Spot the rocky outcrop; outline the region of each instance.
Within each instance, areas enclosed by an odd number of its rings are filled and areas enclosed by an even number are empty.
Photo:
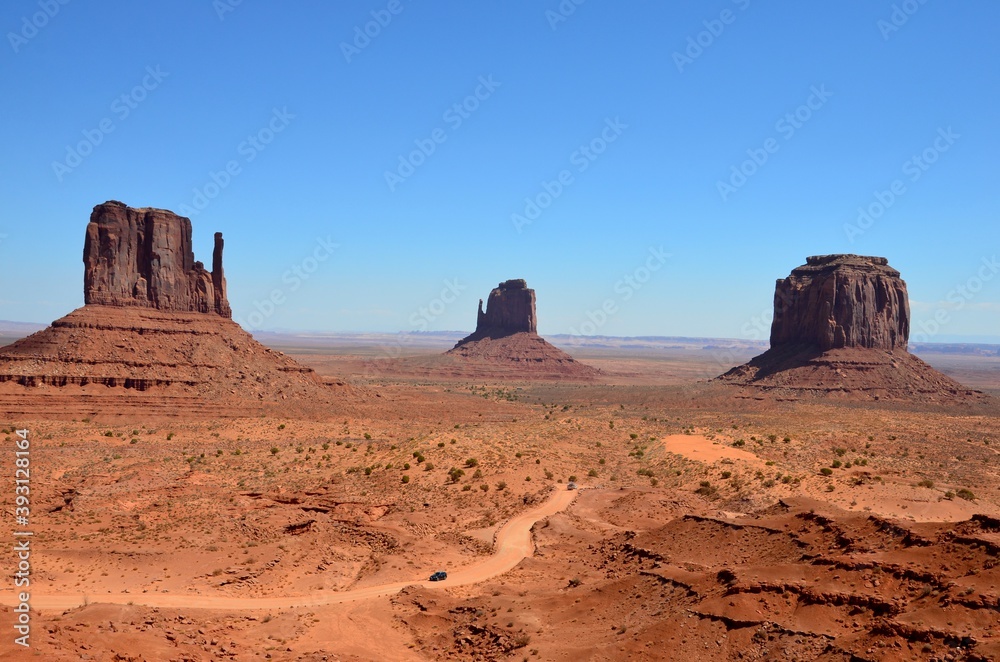
[[[502,282],[490,292],[487,302],[486,311],[483,310],[483,300],[479,299],[479,307],[475,335],[498,337],[520,332],[537,333],[537,324],[535,298],[535,291],[527,287],[525,279],[513,279]]]
[[[513,279],[502,282],[490,292],[485,311],[480,299],[476,331],[464,338],[445,354],[440,364],[430,367],[431,373],[465,377],[478,376],[494,379],[571,379],[590,380],[601,374],[599,370],[579,362],[538,335],[535,290],[528,288],[524,279]]]
[[[118,201],[110,201],[94,207],[87,227],[83,257],[85,267],[84,280],[84,303],[120,307],[142,307],[165,311],[211,313],[231,318],[222,263],[223,242],[221,233],[216,233],[212,272],[207,271],[202,263],[194,260],[192,245],[192,229],[190,220],[166,210],[147,208],[134,209]]]
[[[807,264],[794,269],[789,277],[777,281],[771,335],[771,348],[788,345],[812,345],[823,351],[850,347],[906,350],[910,324],[907,288],[898,271],[890,267],[886,258],[851,255],[828,255],[807,258]]]
[[[907,351],[910,320],[907,290],[899,272],[889,266],[886,258],[851,255],[827,255],[807,258],[807,264],[793,270],[789,277],[776,282],[770,350],[719,377],[721,382],[750,388],[752,392],[771,391],[791,396],[797,393],[833,394],[845,398],[939,401],[963,401],[981,399],[981,394],[966,388],[931,367]]]
[[[0,415],[21,416],[29,412],[72,417],[98,412],[194,416],[202,414],[212,417],[255,415],[265,412],[318,412],[341,409],[353,391],[341,383],[326,383],[311,369],[259,343],[231,319],[222,264],[223,238],[217,232],[211,273],[192,257],[190,220],[161,209],[131,209],[118,201],[96,206],[87,228],[84,256],[86,305],[37,332],[0,349]]]

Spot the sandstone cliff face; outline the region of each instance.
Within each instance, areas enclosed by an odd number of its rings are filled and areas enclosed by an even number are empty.
[[[775,310],[771,333],[771,348],[787,345],[812,345],[823,351],[850,347],[891,350],[907,348],[910,323],[907,288],[898,271],[889,267],[886,258],[851,255],[827,255],[807,258],[807,264],[793,270],[790,276],[777,282],[774,302]]]
[[[133,209],[115,200],[94,207],[87,229],[83,257],[85,267],[84,284],[85,303],[119,307],[142,307],[166,311],[212,313],[231,318],[231,310],[226,295],[226,287],[222,264],[223,241],[221,233],[216,233],[212,272],[207,271],[202,263],[194,261],[191,221],[169,211],[149,208]]]
[[[972,402],[983,398],[982,394],[969,390],[907,352],[910,319],[907,291],[898,271],[889,267],[886,258],[851,255],[827,255],[807,258],[807,264],[793,270],[788,278],[777,281],[770,350],[743,365],[734,368],[718,378],[722,382],[747,388],[741,397],[756,398],[763,392],[774,392],[778,398],[795,399],[801,394],[815,394],[851,399],[921,400],[927,402]]]
[[[535,291],[527,287],[525,279],[512,279],[501,283],[491,291],[487,302],[486,311],[483,311],[483,303],[480,299],[476,333],[489,333],[493,335],[511,334],[520,332],[537,333],[537,324],[535,300]]]

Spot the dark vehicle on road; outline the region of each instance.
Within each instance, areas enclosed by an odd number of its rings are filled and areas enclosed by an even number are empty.
[[[430,576],[429,581],[442,581],[447,579],[447,573],[444,571],[437,571]]]

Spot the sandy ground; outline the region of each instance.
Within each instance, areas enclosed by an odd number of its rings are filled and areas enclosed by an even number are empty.
[[[604,659],[984,660],[997,658],[1000,530],[1000,409],[995,405],[937,409],[916,404],[732,399],[732,392],[700,383],[655,384],[627,377],[644,359],[632,356],[617,366],[605,356],[609,383],[580,384],[349,378],[366,402],[354,409],[306,419],[292,416],[186,417],[181,413],[95,410],[64,417],[0,421],[8,439],[14,427],[32,430],[32,648],[27,652],[0,638],[0,657],[15,659],[169,660]],[[652,373],[670,381],[712,366],[687,359],[676,366],[661,358]],[[446,583],[425,581],[437,569],[449,570]],[[322,373],[330,358],[319,354],[312,363]],[[0,620],[11,623],[14,613],[4,605]],[[12,594],[9,583],[0,590],[7,606]]]

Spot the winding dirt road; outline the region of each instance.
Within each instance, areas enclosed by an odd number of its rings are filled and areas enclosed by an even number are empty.
[[[544,504],[510,519],[497,533],[494,554],[482,562],[450,572],[447,580],[436,582],[420,580],[393,583],[338,592],[325,592],[302,596],[247,598],[224,596],[208,596],[196,594],[130,593],[111,593],[85,596],[78,594],[45,594],[31,591],[30,605],[34,610],[63,610],[76,608],[88,604],[132,604],[152,607],[195,608],[230,610],[282,609],[304,606],[316,606],[345,603],[396,594],[407,586],[439,587],[443,588],[475,584],[502,574],[512,569],[522,560],[534,552],[530,530],[536,522],[564,510],[575,499],[576,491],[557,490]],[[14,593],[4,590],[0,595],[0,604],[14,607],[17,603]]]

